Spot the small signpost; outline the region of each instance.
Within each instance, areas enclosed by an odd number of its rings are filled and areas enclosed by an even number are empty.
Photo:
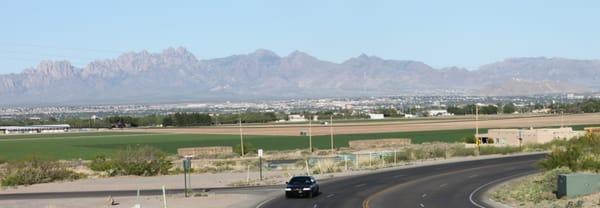
[[[184,179],[184,183],[185,189],[184,188],[185,196],[186,197],[188,197],[188,193],[190,188],[191,188],[191,176],[189,173],[191,169],[191,162],[192,156],[186,156],[184,160],[183,161]]]
[[[262,161],[263,153],[263,149],[258,149],[259,165],[259,170],[260,178],[261,182],[263,180],[262,171]]]

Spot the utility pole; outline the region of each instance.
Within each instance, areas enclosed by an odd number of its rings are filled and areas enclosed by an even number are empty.
[[[564,128],[564,112],[565,111],[561,110],[561,128]]]
[[[333,154],[334,150],[334,143],[333,128],[333,119],[332,121],[333,115],[331,115],[330,118],[330,127],[331,143],[331,151]]]
[[[240,113],[239,123],[240,139],[240,143],[241,147],[240,152],[241,150],[241,156],[244,157],[244,144],[243,139],[242,122],[241,115]]]
[[[478,150],[479,152],[480,150],[480,144],[481,142],[479,138],[479,133],[478,116],[478,104],[475,104],[475,111],[476,113],[475,118],[475,122],[476,132],[475,137]]]
[[[312,116],[309,116],[309,150],[312,154],[313,151],[312,142]]]

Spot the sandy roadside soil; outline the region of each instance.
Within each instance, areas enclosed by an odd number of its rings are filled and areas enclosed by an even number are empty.
[[[114,197],[113,200],[120,204],[109,206],[108,198],[85,198],[63,199],[26,200],[9,200],[0,202],[2,208],[131,208],[138,204],[142,205],[143,208],[163,208],[163,200],[161,196],[148,196],[144,197],[140,197],[139,200],[135,197]],[[185,198],[183,195],[167,196],[167,204],[169,208],[189,208],[193,207],[214,208],[252,208],[266,198],[267,196],[256,194],[209,194],[205,196],[200,196]]]
[[[333,126],[335,134],[348,134],[371,133],[393,132],[414,131],[449,130],[458,129],[464,129],[475,128],[475,124],[474,120],[468,119],[458,119],[454,120],[424,120],[414,121],[365,123],[335,124]],[[512,117],[504,119],[491,119],[485,120],[485,115],[479,123],[479,128],[505,128],[518,127],[522,128],[551,126],[570,125],[600,124],[600,113],[590,113],[588,114],[580,114],[566,115],[563,117],[556,115],[544,117],[536,117],[516,118]],[[294,136],[299,135],[301,131],[308,131],[308,125],[270,125],[263,125],[259,126],[247,126],[242,129],[245,135],[289,135]],[[131,131],[161,133],[179,133],[202,134],[239,134],[239,127],[226,127],[179,128],[153,129],[144,129],[126,130]],[[313,124],[312,129],[312,135],[328,135],[330,132],[330,126],[318,124]]]

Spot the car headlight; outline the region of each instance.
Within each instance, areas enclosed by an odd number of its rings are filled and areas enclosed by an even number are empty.
[[[291,191],[293,189],[289,188],[285,188],[285,191]]]
[[[301,190],[306,191],[310,191],[312,189],[310,188],[304,188]]]

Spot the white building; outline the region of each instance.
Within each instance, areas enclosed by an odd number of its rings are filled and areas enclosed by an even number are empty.
[[[68,132],[70,128],[70,125],[66,124],[60,124],[58,125],[45,125],[23,126],[0,126],[0,133],[3,134],[24,134],[45,133],[61,133]]]
[[[585,131],[575,131],[570,127],[566,127],[564,128],[550,128],[532,129],[534,128],[526,129],[490,129],[487,134],[479,134],[479,138],[481,139],[482,143],[488,143],[501,144],[513,146],[518,146],[522,144],[541,144],[550,142],[556,139],[570,139],[581,136],[585,135]]]
[[[448,113],[447,110],[443,109],[444,110],[430,110],[426,111],[429,116],[453,116],[454,114],[452,113]]]
[[[369,114],[370,119],[384,119],[384,114]]]
[[[416,118],[416,115],[412,114],[404,114],[404,118]]]
[[[302,115],[293,114],[288,116],[288,120],[291,122],[302,122],[309,121],[304,117],[306,116]]]

